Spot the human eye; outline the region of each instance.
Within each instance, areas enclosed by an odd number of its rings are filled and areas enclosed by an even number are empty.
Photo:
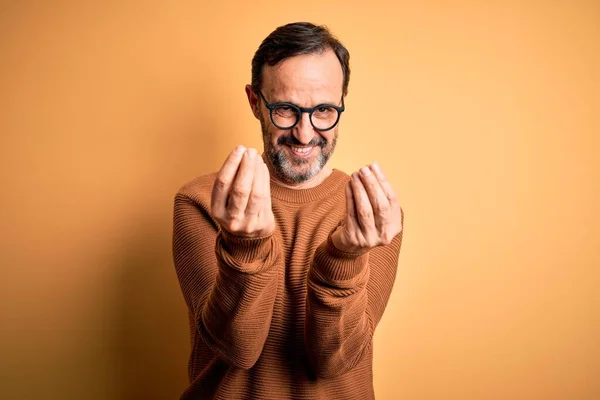
[[[316,107],[314,112],[315,116],[320,117],[328,117],[335,114],[337,112],[336,111],[333,107],[325,105],[321,105]]]
[[[285,117],[294,117],[296,113],[295,109],[289,105],[285,104],[281,104],[276,107],[274,111],[280,116]]]

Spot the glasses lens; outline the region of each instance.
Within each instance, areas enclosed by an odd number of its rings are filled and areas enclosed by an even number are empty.
[[[321,130],[327,130],[331,128],[335,125],[338,120],[339,116],[338,110],[332,107],[328,106],[318,106],[312,114],[312,122],[315,128]]]
[[[281,129],[288,129],[295,125],[299,117],[297,109],[288,105],[280,105],[275,108],[271,111],[271,115],[274,123],[277,126]]]

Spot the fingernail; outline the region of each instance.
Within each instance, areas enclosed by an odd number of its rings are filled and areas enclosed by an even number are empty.
[[[370,176],[371,174],[371,172],[368,167],[363,167],[362,166],[361,171],[365,176]]]
[[[244,146],[240,145],[238,145],[235,150],[236,155],[237,154],[241,154],[246,150]]]
[[[378,164],[375,162],[371,164],[372,167],[374,171],[380,172],[380,168]]]
[[[250,160],[254,160],[256,156],[257,152],[256,149],[251,148],[247,150],[247,153],[250,159]]]

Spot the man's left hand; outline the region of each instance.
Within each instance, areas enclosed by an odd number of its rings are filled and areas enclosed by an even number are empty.
[[[350,253],[358,253],[379,246],[389,244],[396,235],[402,231],[402,213],[394,191],[378,165],[374,164],[361,168],[359,172],[353,173],[351,179],[346,188],[346,201],[347,211],[345,219],[331,237],[334,246],[339,250]]]

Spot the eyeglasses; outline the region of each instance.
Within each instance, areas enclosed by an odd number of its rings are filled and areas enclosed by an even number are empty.
[[[343,95],[341,101],[342,107],[330,104],[320,104],[312,108],[304,108],[288,102],[278,102],[271,104],[266,100],[263,94],[259,91],[260,96],[269,110],[272,123],[278,128],[284,130],[289,130],[296,126],[300,120],[302,113],[308,113],[310,121],[315,130],[322,131],[327,131],[335,127],[339,121],[341,114],[345,109]]]

